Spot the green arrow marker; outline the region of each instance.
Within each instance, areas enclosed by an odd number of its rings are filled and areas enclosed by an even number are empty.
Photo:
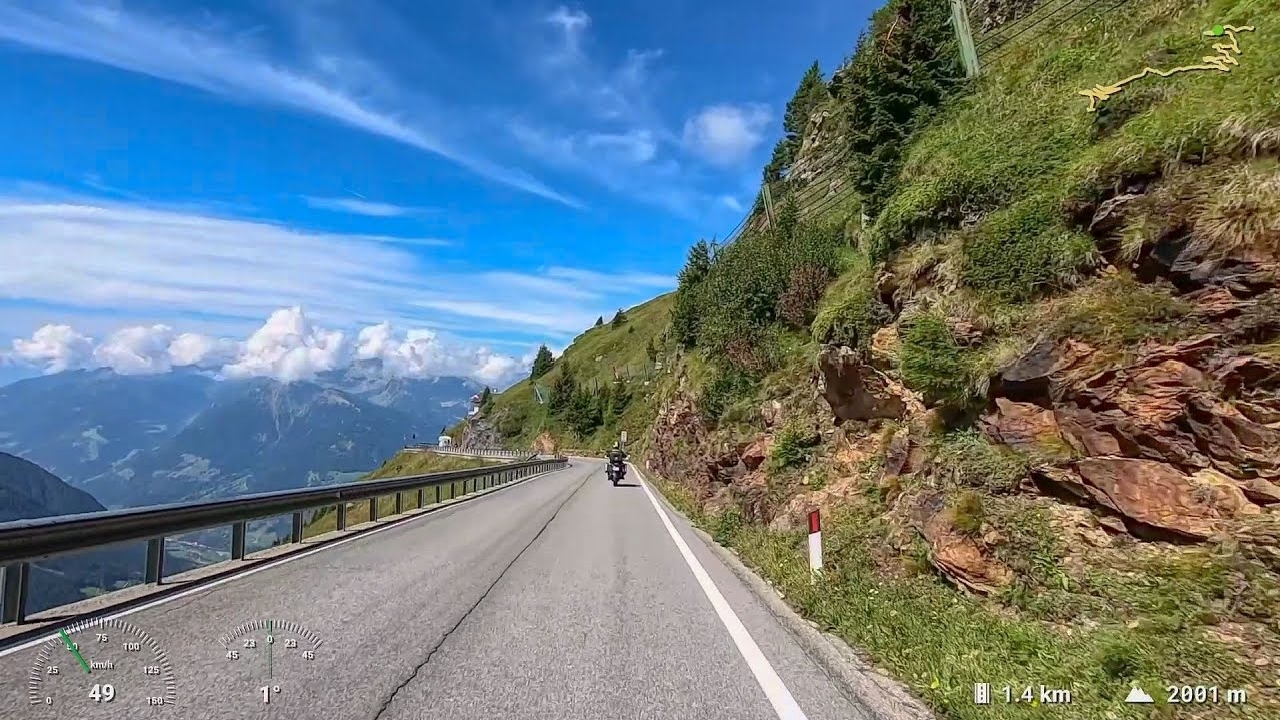
[[[73,642],[70,639],[65,629],[59,629],[59,635],[66,646],[74,654],[80,665],[88,675],[92,673],[89,665]]]

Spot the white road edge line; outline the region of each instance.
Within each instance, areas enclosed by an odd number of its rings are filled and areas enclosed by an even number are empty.
[[[701,564],[673,524],[644,478],[640,478],[640,483],[650,502],[698,583],[724,625],[780,720],[808,720],[791,693]]]
[[[422,512],[383,526],[366,530],[338,540],[334,540],[315,548],[287,555],[279,559],[264,563],[216,580],[198,585],[189,589],[111,614],[95,617],[93,622],[104,622],[124,617],[200,593],[217,587],[324,551],[404,525],[416,518],[432,516],[435,512]],[[56,629],[47,635],[43,635],[10,648],[0,650],[0,658],[37,646],[59,636]],[[520,484],[555,471],[550,471],[529,476],[516,483]],[[472,498],[490,493],[492,489]],[[502,485],[493,489],[502,489]],[[509,483],[506,487],[514,486]]]

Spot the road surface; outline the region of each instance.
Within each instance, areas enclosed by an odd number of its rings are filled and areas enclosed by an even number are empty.
[[[813,662],[766,608],[675,514],[663,509],[643,485],[609,486],[600,461],[575,460],[572,467],[352,539],[270,569],[181,596],[119,619],[154,639],[157,648],[126,656],[117,644],[98,648],[93,630],[74,634],[91,662],[117,661],[117,668],[86,673],[56,639],[48,663],[62,663],[58,676],[41,675],[40,705],[29,705],[28,684],[40,647],[0,655],[0,717],[37,719],[167,717],[195,720],[242,720],[253,718],[360,720],[537,720],[674,719],[737,720],[860,720],[866,717]],[[172,669],[177,704],[149,709],[146,697],[163,695],[161,679],[145,670],[155,656]],[[94,684],[112,682],[113,702],[89,697]],[[114,644],[126,639],[121,626],[107,626]],[[269,658],[266,643],[268,620],[275,641]],[[719,609],[709,597],[723,597]]]

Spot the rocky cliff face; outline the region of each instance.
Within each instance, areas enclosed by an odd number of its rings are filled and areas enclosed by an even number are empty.
[[[887,532],[878,560],[889,573],[905,561],[913,544],[923,543],[932,569],[969,593],[992,596],[1019,584],[1027,570],[1014,555],[1009,530],[990,517],[995,508],[1047,517],[1054,542],[1066,549],[1058,562],[1069,577],[1086,577],[1093,566],[1123,567],[1154,558],[1176,558],[1208,548],[1231,557],[1241,591],[1254,599],[1229,602],[1251,608],[1215,628],[1249,660],[1280,654],[1280,354],[1280,242],[1263,241],[1213,245],[1171,213],[1143,249],[1122,253],[1109,242],[1109,229],[1146,204],[1158,189],[1138,189],[1078,210],[1102,248],[1101,271],[1073,295],[1041,302],[1045,313],[1123,275],[1131,287],[1165,294],[1183,310],[1175,325],[1135,343],[1118,343],[1104,333],[1095,338],[1060,336],[1029,326],[1010,356],[978,384],[983,391],[962,421],[939,402],[906,388],[898,361],[898,323],[879,329],[866,349],[824,344],[813,358],[811,378],[767,399],[750,417],[755,432],[714,428],[698,411],[698,393],[684,380],[664,401],[646,443],[648,468],[687,486],[710,515],[734,510],[750,521],[784,531],[802,527],[805,514],[816,507],[830,516],[871,505]],[[938,302],[935,289],[917,264],[911,275],[881,267],[877,287],[882,301],[899,319],[912,308]],[[938,440],[945,424],[970,426],[971,441],[990,448],[988,464],[963,464]],[[957,348],[977,347],[991,341],[989,328],[952,317],[947,322]],[[773,468],[782,442],[806,454],[797,471]]]

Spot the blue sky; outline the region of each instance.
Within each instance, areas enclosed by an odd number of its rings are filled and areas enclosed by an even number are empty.
[[[516,375],[540,341],[559,349],[596,318],[671,289],[690,242],[731,230],[757,189],[759,172],[781,130],[782,109],[807,65],[817,58],[828,72],[850,53],[873,5],[829,0],[707,2],[694,0],[594,3],[392,0],[270,0],[208,3],[34,0],[0,1],[0,129],[7,147],[0,164],[0,347],[8,348],[0,378],[95,364],[152,373],[190,362],[263,368],[266,375],[342,362],[360,353],[417,359],[416,372],[462,373],[504,381]]]

